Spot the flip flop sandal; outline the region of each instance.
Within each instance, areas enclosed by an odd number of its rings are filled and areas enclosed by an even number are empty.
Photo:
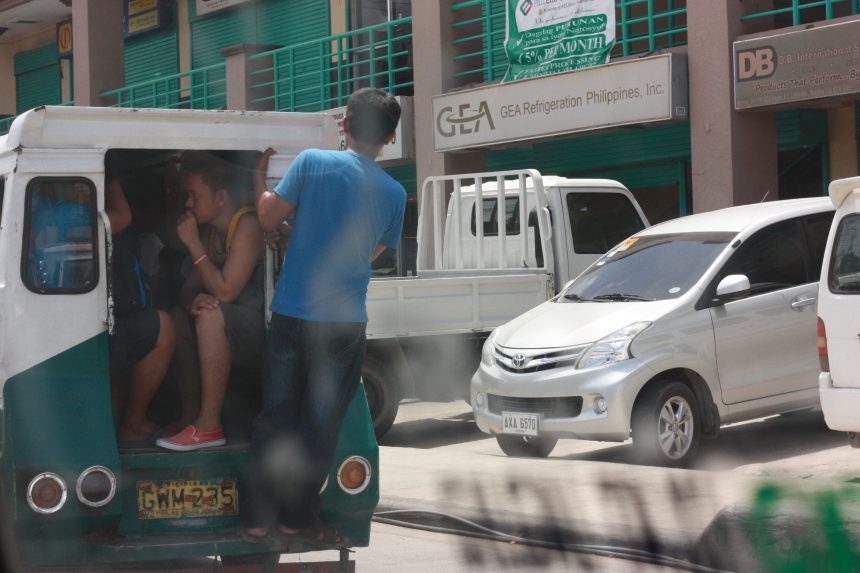
[[[238,530],[238,537],[243,541],[251,543],[262,544],[270,544],[275,541],[271,535],[267,532],[265,535],[261,536],[254,535],[248,532],[247,528],[241,526]]]
[[[351,545],[350,540],[341,534],[334,528],[317,519],[313,524],[294,533],[284,531],[283,526],[279,526],[276,531],[278,536],[289,542],[301,541],[322,549],[338,549],[345,548]]]

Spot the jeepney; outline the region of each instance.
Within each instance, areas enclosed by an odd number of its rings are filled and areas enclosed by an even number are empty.
[[[337,148],[338,136],[336,122],[324,114],[100,108],[40,107],[20,115],[0,142],[0,422],[0,524],[3,554],[12,569],[73,568],[90,571],[132,565],[145,569],[176,568],[165,561],[208,557],[203,566],[213,569],[211,558],[219,556],[224,567],[253,555],[273,569],[281,554],[315,550],[308,543],[248,542],[238,536],[245,483],[247,435],[255,407],[234,414],[237,428],[225,447],[176,454],[153,447],[126,449],[117,446],[109,385],[109,337],[113,324],[111,286],[111,234],[104,207],[106,161],[122,161],[157,180],[167,160],[186,149],[233,153],[240,165],[250,166],[257,153],[271,146],[276,150],[266,177],[277,181],[297,154],[306,147]],[[368,546],[372,515],[378,500],[378,451],[364,393],[359,392],[350,408],[323,496],[322,517],[358,546]],[[225,412],[237,403],[254,404],[259,380],[241,380],[246,395],[227,399]],[[277,263],[274,252],[266,250],[266,302],[271,298]],[[332,567],[348,571],[354,566],[344,549]],[[152,408],[162,408],[169,400],[155,401]]]

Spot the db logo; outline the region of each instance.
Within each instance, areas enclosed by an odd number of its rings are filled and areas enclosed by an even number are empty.
[[[454,137],[458,132],[463,135],[480,132],[481,119],[485,119],[491,131],[496,129],[486,101],[481,101],[474,110],[469,103],[459,104],[456,109],[450,106],[443,107],[437,115],[436,120],[437,131],[444,137]]]
[[[775,73],[777,66],[777,62],[776,51],[771,47],[768,46],[751,50],[738,51],[737,56],[737,77],[738,81],[742,81],[770,77]]]

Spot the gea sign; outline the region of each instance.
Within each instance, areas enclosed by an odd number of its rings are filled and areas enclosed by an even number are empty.
[[[777,67],[776,52],[772,47],[766,46],[759,49],[738,51],[736,64],[737,76],[737,81],[744,81],[754,79],[771,77],[775,72]]]
[[[620,126],[687,118],[687,89],[686,58],[681,54],[663,54],[513,82],[442,94],[433,98],[434,149],[438,152],[476,148]],[[534,2],[534,11],[545,4]]]

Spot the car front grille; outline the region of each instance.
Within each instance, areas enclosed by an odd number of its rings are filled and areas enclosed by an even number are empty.
[[[494,356],[496,364],[502,369],[512,373],[523,374],[547,370],[567,366],[573,366],[580,356],[582,352],[591,345],[585,344],[541,354],[532,355],[507,348],[503,349],[497,346],[494,349]]]
[[[579,416],[582,410],[583,400],[582,396],[543,398],[531,398],[500,396],[488,394],[488,405],[491,413],[499,415],[504,411],[541,414],[548,418],[570,418]]]

